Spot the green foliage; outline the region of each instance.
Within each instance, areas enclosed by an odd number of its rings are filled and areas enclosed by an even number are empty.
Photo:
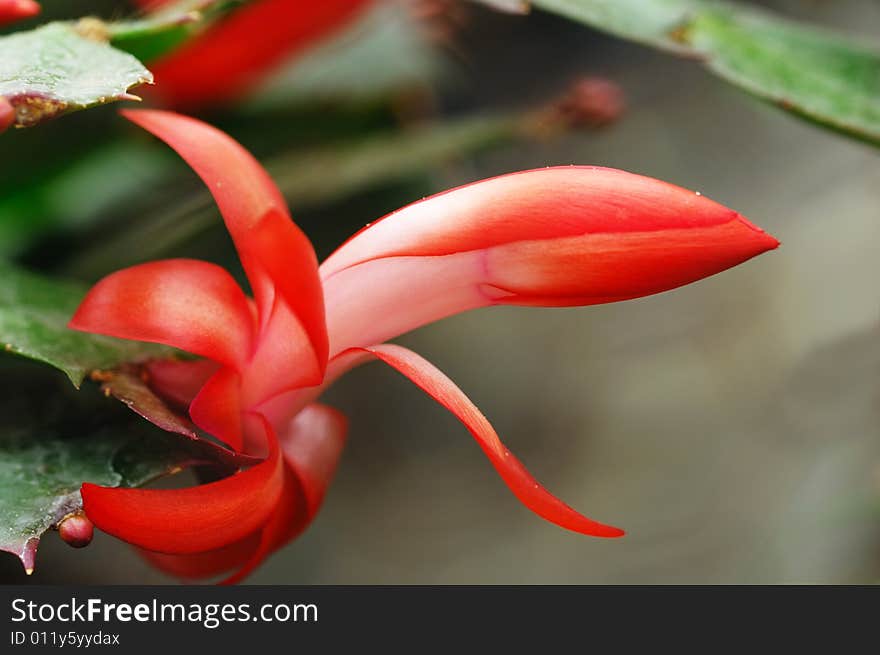
[[[699,52],[706,54],[709,68],[732,83],[787,110],[855,137],[880,145],[880,51],[860,44],[855,40],[805,28],[798,24],[772,19],[764,14],[739,12],[726,9],[700,14],[688,30],[688,39]]]
[[[123,99],[130,88],[146,82],[152,82],[152,74],[132,55],[118,50],[98,39],[83,35],[84,30],[70,23],[51,23],[31,31],[20,32],[0,37],[0,96],[6,97],[16,109],[15,124],[20,127],[32,126],[65,113]]]
[[[34,569],[34,557],[40,536],[67,515],[83,508],[79,490],[83,481],[113,487],[134,487],[193,465],[206,465],[217,468],[217,473],[229,473],[238,463],[230,453],[208,442],[162,431],[96,394],[68,394],[56,389],[46,396],[46,385],[18,389],[0,399],[0,410],[4,419],[0,428],[0,549],[18,556],[27,570]]]
[[[75,386],[79,386],[86,374],[92,370],[113,368],[119,364],[149,357],[167,355],[171,350],[158,346],[116,339],[73,331],[66,327],[85,292],[81,285],[51,279],[23,271],[11,265],[0,263],[0,343],[6,351],[46,363],[64,372]]]
[[[531,0],[535,7],[567,17],[621,37],[702,60],[710,70],[726,80],[785,110],[850,136],[880,145],[880,50],[851,38],[831,33],[740,4],[701,0]]]

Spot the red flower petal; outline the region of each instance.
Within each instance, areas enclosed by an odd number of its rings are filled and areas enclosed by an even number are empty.
[[[325,363],[315,359],[315,353],[301,324],[283,299],[279,297],[260,336],[258,347],[242,377],[242,406],[247,407],[256,407],[266,400],[287,390],[313,386],[321,382]]]
[[[253,340],[253,320],[244,294],[228,272],[216,265],[196,260],[178,259],[143,264],[119,271],[104,278],[91,289],[68,324],[74,329],[128,339],[162,343],[233,366],[239,366],[250,356]]]
[[[364,229],[340,248],[321,267],[333,355],[348,347],[369,345],[454,313],[492,304],[583,305],[610,302],[661,292],[712,275],[777,246],[778,242],[735,212],[693,192],[652,179],[620,171],[586,167],[563,167],[527,171],[498,177],[455,189],[413,204]]]
[[[286,463],[284,488],[272,517],[263,528],[239,541],[217,550],[187,555],[171,555],[146,551],[141,554],[155,566],[175,577],[194,579],[211,577],[234,568],[239,569],[223,582],[229,584],[241,581],[270,554],[303,532],[315,517],[334,473],[345,442],[348,421],[341,412],[324,405],[314,404],[305,408],[280,435],[281,447]]]
[[[287,213],[285,201],[277,187],[256,159],[239,144],[226,134],[202,121],[173,112],[154,110],[123,110],[119,113],[165,142],[187,162],[203,180],[213,195],[232,235],[238,245],[239,240],[246,241],[248,233],[270,212]]]
[[[295,476],[289,468],[285,468],[283,490],[275,510],[261,531],[257,547],[237,571],[223,580],[219,584],[232,585],[242,581],[277,548],[286,543],[285,536],[290,524],[301,524],[307,521],[304,500],[301,488]]]
[[[244,94],[287,57],[311,45],[351,20],[373,0],[323,0],[316,2],[281,0],[262,0],[252,2],[236,11],[196,39],[150,67],[156,78],[156,91],[169,105],[193,107],[233,99]]]
[[[0,25],[19,20],[32,17],[40,13],[41,9],[40,5],[33,0],[0,0]]]
[[[144,366],[148,376],[148,386],[166,402],[178,409],[188,409],[193,400],[211,376],[218,372],[219,366],[216,362],[204,359],[192,361],[169,359],[147,361]]]
[[[312,404],[303,409],[295,418],[281,437],[281,445],[287,465],[284,490],[276,512],[263,529],[259,546],[245,564],[236,573],[224,580],[222,584],[234,584],[240,582],[248,575],[271,553],[302,533],[315,518],[334,474],[345,443],[348,422],[344,414],[329,406],[318,404]]]
[[[308,239],[290,219],[282,196],[262,166],[239,144],[222,132],[200,121],[169,112],[150,110],[132,110],[122,112],[126,117],[163,140],[180,154],[203,180],[212,192],[238,250],[255,295],[264,327],[271,314],[276,293],[283,298],[302,324],[315,355],[301,364],[303,369],[318,367],[310,376],[313,384],[321,379],[327,358],[327,335],[324,319],[323,294],[314,251]]]
[[[130,543],[153,551],[181,554],[212,550],[242,539],[265,524],[275,509],[282,491],[284,480],[284,467],[277,441],[268,422],[262,420],[270,448],[269,456],[265,461],[245,471],[216,482],[195,487],[171,490],[154,490],[102,487],[88,483],[83,484],[81,490],[85,512],[91,521],[101,530]]]
[[[345,444],[348,428],[348,418],[337,409],[326,405],[313,403],[299,412],[289,425],[285,431],[280,432],[280,442],[284,459],[299,481],[305,495],[309,522],[313,519],[319,509],[336,469]],[[288,538],[302,531],[305,526],[298,526],[290,524],[288,528]]]
[[[241,451],[245,446],[242,426],[241,379],[238,373],[231,368],[225,367],[216,372],[204,385],[190,405],[189,410],[191,419],[198,427],[226,443],[232,450]]]
[[[439,370],[414,352],[392,343],[364,348],[353,348],[342,354],[342,358],[356,358],[360,355],[372,356],[386,363],[404,375],[455,416],[466,426],[509,488],[525,506],[543,518],[564,528],[585,534],[600,537],[619,537],[625,533],[618,528],[602,524],[583,516],[551,494],[536,481],[517,458],[505,447],[488,421],[456,385]]]

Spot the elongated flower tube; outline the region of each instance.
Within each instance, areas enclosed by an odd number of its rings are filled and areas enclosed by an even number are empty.
[[[322,0],[318,2],[282,0],[254,0],[237,9],[191,41],[150,66],[156,81],[155,93],[169,106],[192,108],[233,100],[245,94],[286,59],[324,39],[351,21],[371,4],[373,0]],[[141,3],[147,9],[161,3],[146,0]]]
[[[218,482],[183,490],[122,490],[83,485],[85,513],[98,528],[145,549],[145,556],[159,568],[183,578],[198,578],[235,570],[228,581],[239,581],[266,556],[305,530],[319,510],[345,442],[346,420],[338,411],[314,402],[325,388],[349,369],[368,360],[382,361],[404,375],[464,424],[507,486],[528,509],[559,526],[588,535],[617,538],[624,531],[583,516],[542,487],[502,442],[488,421],[451,380],[416,353],[385,341],[416,327],[459,312],[492,305],[566,306],[606,303],[663,292],[725,270],[779,245],[777,241],[735,212],[693,192],[651,179],[612,169],[573,166],[524,171],[474,183],[414,203],[357,233],[318,268],[312,246],[292,221],[280,193],[260,165],[237,143],[207,124],[170,112],[143,110],[122,113],[166,142],[188,162],[211,190],[238,251],[255,298],[248,298],[221,267],[193,260],[168,260],[135,266],[109,275],[92,288],[70,322],[71,328],[118,337],[164,343],[205,358],[197,361],[159,361],[148,364],[152,387],[172,405],[188,409],[192,421],[233,448],[266,458],[263,463]]]

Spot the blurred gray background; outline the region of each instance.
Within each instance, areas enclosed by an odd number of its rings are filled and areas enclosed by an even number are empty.
[[[439,103],[446,113],[478,107],[528,106],[549,95],[576,74],[603,75],[622,85],[630,111],[610,129],[567,136],[551,143],[513,145],[445,167],[431,180],[436,190],[499,173],[552,164],[599,164],[647,174],[696,190],[743,213],[782,241],[781,249],[689,287],[642,300],[575,309],[493,308],[448,319],[400,339],[435,363],[460,385],[489,418],[507,444],[548,488],[580,511],[628,530],[623,540],[600,540],[563,531],[529,513],[507,491],[463,427],[403,378],[377,364],[358,370],[339,383],[325,400],[351,415],[349,444],[321,515],[305,535],[264,564],[250,583],[784,583],[875,582],[880,571],[880,340],[877,281],[880,277],[880,172],[876,150],[800,123],[723,84],[694,64],[608,37],[551,16],[509,17],[474,8],[454,41],[459,82]],[[124,545],[102,534],[86,551],[71,551],[51,532],[43,541],[33,582],[167,582]],[[880,27],[880,5],[874,1],[793,1],[769,3],[793,16],[874,38]],[[357,201],[346,205],[352,225],[374,220]],[[11,557],[2,570],[10,581],[25,581]],[[334,244],[318,242],[325,254]]]

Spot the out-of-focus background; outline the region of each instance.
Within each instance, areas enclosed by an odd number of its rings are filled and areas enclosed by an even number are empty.
[[[783,115],[710,76],[697,64],[610,37],[538,11],[526,17],[506,16],[467,3],[455,20],[440,24],[441,75],[432,85],[436,110],[443,116],[539,106],[579,75],[601,76],[621,85],[629,109],[617,122],[600,130],[573,131],[552,139],[517,141],[451,158],[415,180],[400,180],[329,204],[291,210],[324,257],[351,231],[408,201],[465,182],[519,169],[574,163],[618,167],[692,188],[739,211],[782,240],[782,248],[703,282],[650,298],[610,305],[568,309],[495,308],[453,317],[399,339],[447,372],[486,414],[506,443],[550,490],[587,515],[626,528],[625,539],[599,540],[564,531],[532,515],[507,491],[463,427],[403,378],[375,364],[358,370],[340,381],[325,399],[351,416],[349,444],[321,514],[306,534],[270,559],[249,580],[254,583],[871,583],[880,575],[880,338],[878,302],[880,271],[880,175],[877,150]],[[34,583],[163,583],[171,580],[152,570],[127,546],[103,534],[82,552],[69,549],[51,532],[41,544]],[[871,38],[880,31],[880,5],[871,0],[762,2],[788,15]],[[232,251],[218,223],[180,251],[222,259]],[[0,573],[8,583],[26,580],[13,556],[1,557]]]

